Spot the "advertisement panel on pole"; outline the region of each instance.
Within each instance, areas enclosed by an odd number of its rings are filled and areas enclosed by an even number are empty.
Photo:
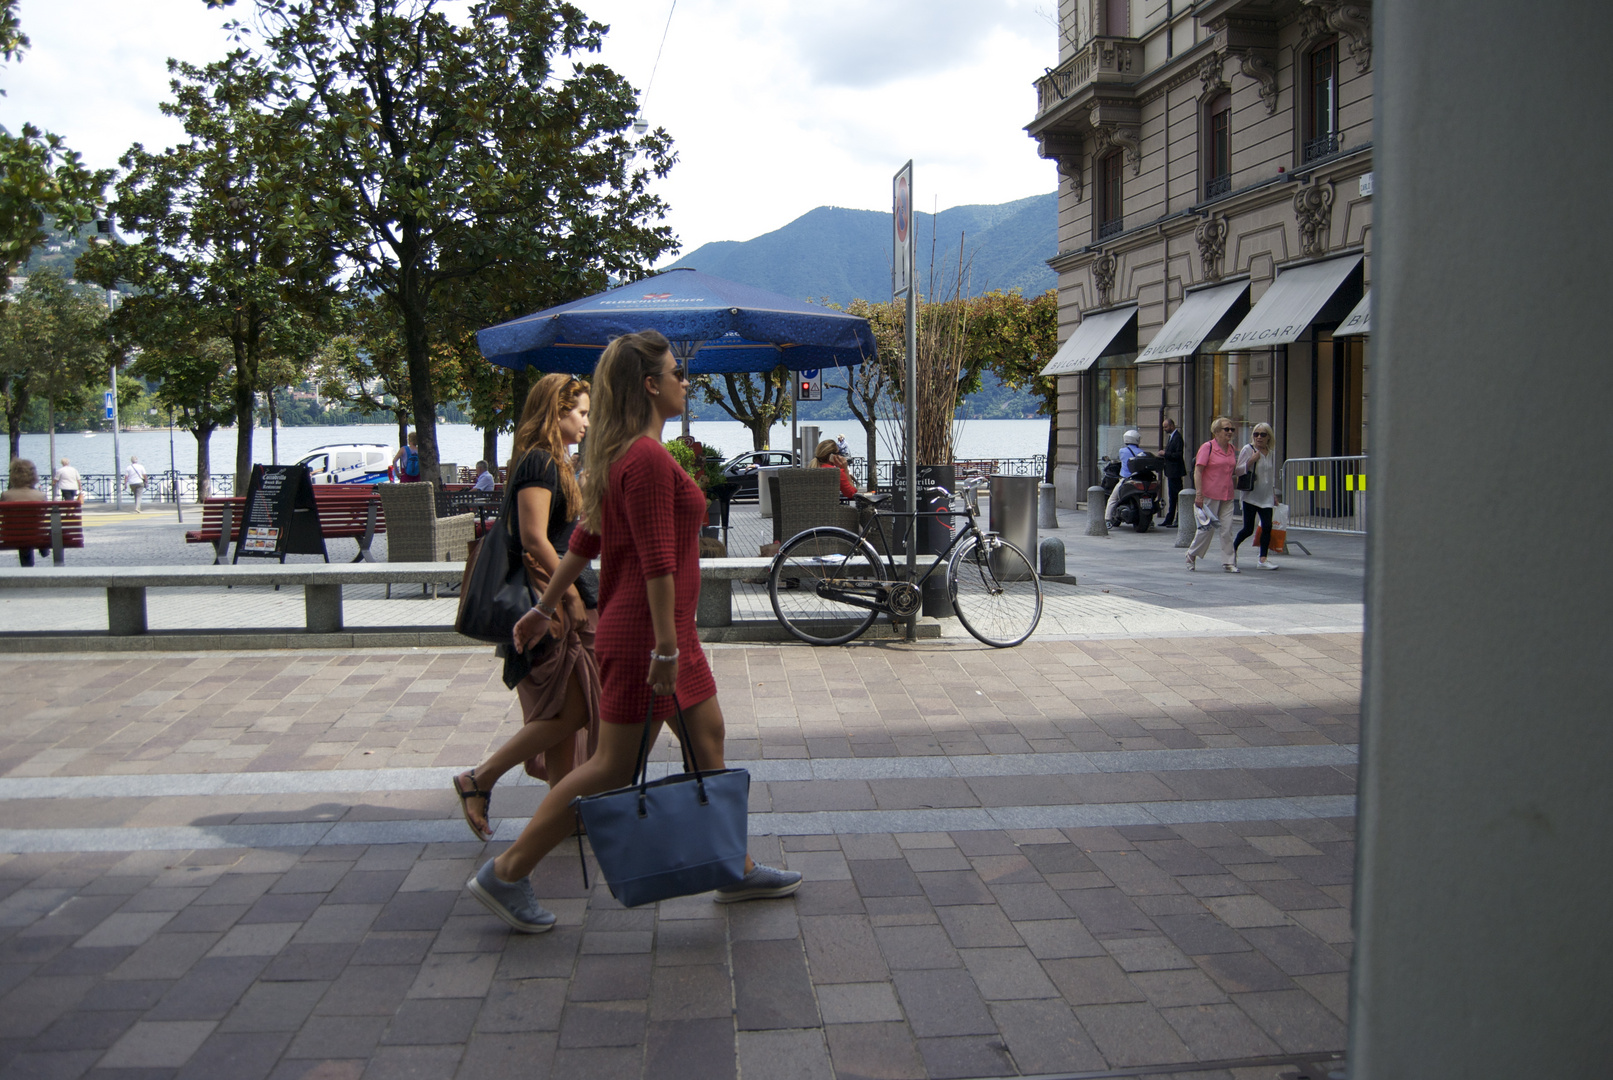
[[[914,252],[914,234],[912,216],[912,181],[913,163],[910,159],[893,178],[893,297],[905,296],[911,288],[913,272]]]

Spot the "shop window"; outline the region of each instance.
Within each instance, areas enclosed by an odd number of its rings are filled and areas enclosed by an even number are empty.
[[[1251,354],[1244,352],[1201,354],[1197,367],[1199,376],[1197,431],[1205,433],[1204,438],[1209,438],[1210,422],[1214,417],[1227,416],[1238,426],[1237,446],[1247,443],[1251,426],[1249,380]]]
[[[1099,458],[1117,459],[1126,429],[1137,426],[1137,384],[1134,352],[1099,359],[1096,372],[1095,415],[1096,447]]]
[[[1095,202],[1096,236],[1100,240],[1113,236],[1123,231],[1123,157],[1121,151],[1116,150],[1098,159],[1096,166],[1097,189]]]
[[[1227,193],[1231,188],[1231,97],[1229,93],[1221,93],[1211,100],[1205,108],[1203,163],[1204,187],[1203,197],[1207,200]]]
[[[1338,120],[1339,47],[1336,39],[1310,51],[1305,60],[1307,93],[1302,163],[1307,163],[1333,155],[1339,151]]]

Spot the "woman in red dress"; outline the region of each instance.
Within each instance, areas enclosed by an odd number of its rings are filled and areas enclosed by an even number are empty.
[[[602,555],[596,652],[602,686],[598,751],[552,788],[519,838],[504,852],[484,865],[467,885],[478,900],[516,929],[534,934],[552,928],[555,917],[537,902],[528,877],[539,861],[573,830],[572,799],[625,786],[631,779],[646,716],[652,708],[656,729],[673,712],[673,693],[681,703],[691,747],[703,768],[724,768],[724,721],[714,680],[694,626],[700,588],[698,540],[706,515],[706,497],[659,442],[664,423],[683,414],[689,385],[665,338],[652,331],[618,337],[605,349],[592,380],[594,395],[582,493],[583,517],[538,606],[515,626],[515,646],[523,652],[538,635],[566,627],[567,616],[556,606],[590,559]],[[758,865],[747,856],[745,879],[716,893],[717,902],[787,896],[799,888],[801,874]]]

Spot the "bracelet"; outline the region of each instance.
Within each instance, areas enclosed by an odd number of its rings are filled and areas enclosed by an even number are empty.
[[[652,662],[661,662],[668,663],[676,661],[679,655],[679,649],[674,649],[670,655],[659,655],[653,648],[650,655]]]
[[[552,618],[556,613],[556,608],[545,606],[541,598],[533,605],[541,614]]]

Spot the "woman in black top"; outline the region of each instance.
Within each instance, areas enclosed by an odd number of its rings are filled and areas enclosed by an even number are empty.
[[[546,652],[516,686],[525,720],[521,729],[479,766],[454,778],[454,785],[470,828],[480,839],[492,838],[489,810],[492,789],[501,776],[524,761],[528,774],[554,785],[597,746],[599,677],[592,649],[596,591],[587,580],[580,580],[563,597],[566,630],[556,646]],[[511,551],[523,560],[533,587],[541,594],[564,554],[582,502],[569,450],[587,432],[589,384],[567,375],[550,374],[531,387],[516,431],[507,482]]]

